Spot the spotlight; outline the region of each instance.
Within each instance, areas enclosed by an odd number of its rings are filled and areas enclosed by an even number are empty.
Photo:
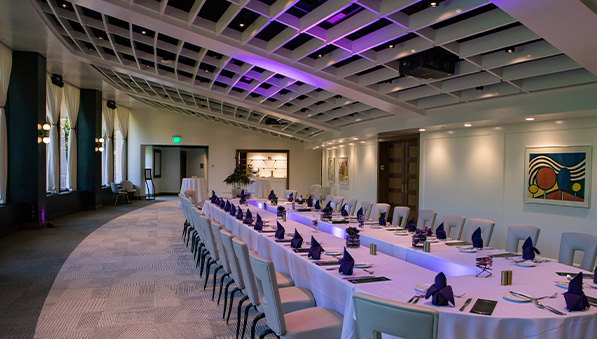
[[[439,1],[430,1],[429,6],[432,7],[437,7],[439,3]]]
[[[527,121],[533,121],[536,119],[533,117],[528,117],[524,119]]]
[[[425,128],[419,128],[420,133],[421,132],[424,132],[425,130]]]
[[[144,29],[143,31],[142,29],[141,34],[146,35],[147,33]]]
[[[478,91],[480,91],[484,90],[484,86],[477,86],[476,89]]]
[[[505,53],[511,54],[515,52],[515,48],[513,47],[509,47],[505,49]]]
[[[390,49],[393,49],[395,47],[393,46],[395,45],[392,44],[388,45],[389,50]]]
[[[320,58],[324,55],[321,54],[318,54],[317,57]]]
[[[473,125],[470,123],[466,123],[465,122],[464,127],[470,127]]]
[[[240,23],[239,25],[241,28],[245,26],[245,24],[244,23]]]

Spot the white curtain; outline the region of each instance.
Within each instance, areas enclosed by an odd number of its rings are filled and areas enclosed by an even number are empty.
[[[46,172],[47,176],[46,185],[47,192],[59,192],[60,188],[59,169],[59,160],[60,156],[59,151],[59,136],[58,127],[60,116],[61,101],[63,95],[62,88],[52,84],[51,75],[47,73],[46,82],[46,88],[47,92],[46,99],[46,117],[51,126],[50,131],[50,142],[47,146],[47,165]]]
[[[102,103],[102,135],[104,139],[104,151],[102,154],[102,185],[109,185],[109,183],[113,181],[113,156],[112,139],[114,127],[114,110],[107,107],[107,102],[104,100]]]
[[[6,124],[5,109],[4,107],[6,102],[12,64],[12,51],[4,45],[0,43],[0,203],[5,203],[7,200],[6,187],[7,189],[7,129]]]
[[[129,117],[130,111],[128,108],[119,106],[117,110],[118,119],[117,119],[119,127],[123,140],[121,145],[120,160],[121,170],[121,174],[122,180],[127,180],[126,170],[126,166],[127,162],[126,163],[127,155],[126,151],[127,149],[127,138]]]
[[[67,170],[66,185],[69,190],[77,190],[77,147],[75,126],[77,121],[79,106],[80,94],[80,90],[72,85],[65,83],[63,90],[64,92],[63,108],[66,113],[70,127],[68,145],[68,157],[67,155],[68,163]]]

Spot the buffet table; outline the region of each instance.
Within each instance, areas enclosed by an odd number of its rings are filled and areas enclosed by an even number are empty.
[[[203,211],[246,242],[249,248],[272,260],[277,270],[291,275],[296,285],[310,289],[313,293],[318,306],[329,307],[344,315],[342,338],[358,338],[351,295],[357,291],[405,302],[415,294],[414,287],[418,284],[433,283],[438,270],[450,263],[468,272],[452,272],[448,278],[448,284],[452,286],[455,295],[465,294],[462,298],[455,298],[456,307],[432,305],[430,300],[421,299],[418,304],[434,308],[440,312],[438,338],[595,338],[597,334],[597,308],[593,307],[583,312],[567,312],[562,294],[566,290],[555,285],[554,281],[567,280],[554,272],[579,272],[579,270],[556,262],[544,262],[532,267],[519,267],[506,258],[495,258],[493,265],[494,276],[487,278],[474,277],[476,253],[460,253],[457,247],[448,246],[444,243],[434,243],[431,252],[427,253],[411,247],[410,236],[396,236],[386,230],[366,229],[361,232],[362,243],[365,238],[374,239],[378,242],[378,255],[371,255],[368,246],[348,250],[356,262],[370,263],[373,276],[383,276],[392,280],[369,283],[354,284],[338,273],[338,266],[318,266],[303,253],[296,253],[290,249],[289,243],[279,243],[274,240],[272,232],[257,232],[207,201]],[[277,219],[285,227],[287,235],[293,235],[295,228],[307,243],[313,235],[326,250],[341,250],[345,244],[344,236],[339,230],[345,228],[346,224],[334,225],[318,221],[318,230],[312,229],[311,222],[317,215],[310,212],[288,212],[287,222],[281,222],[271,210],[276,208],[269,205],[265,211],[261,203],[251,202],[256,205],[242,206],[243,211],[249,208],[255,217],[258,212],[266,224],[275,227]],[[503,295],[511,290],[538,296],[550,295],[558,291],[558,298],[541,300],[543,304],[551,306],[567,314],[560,316],[536,307],[531,303],[518,303],[505,300]],[[491,317],[469,313],[472,306],[478,298],[499,301]],[[513,272],[513,286],[500,286],[500,272],[509,269]],[[463,313],[458,310],[468,297],[474,299]],[[362,269],[354,268],[354,276],[370,276]],[[585,288],[587,296],[597,297],[597,289]],[[502,250],[486,250],[490,254],[502,253]],[[385,247],[390,254],[380,253],[380,247]],[[322,255],[322,260],[330,260],[334,257]],[[392,253],[398,253],[406,258],[396,258]],[[236,206],[239,200],[233,200]]]
[[[271,190],[271,184],[269,179],[265,179],[261,178],[262,179],[251,179],[251,183],[247,186],[247,191],[251,193],[253,198],[266,198]]]
[[[205,178],[183,178],[181,186],[180,194],[185,195],[185,191],[190,190],[194,191],[193,202],[194,206],[201,208],[204,202],[208,197],[207,186]],[[178,208],[182,208],[180,201]]]

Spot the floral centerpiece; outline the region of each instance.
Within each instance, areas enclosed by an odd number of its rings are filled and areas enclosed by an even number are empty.
[[[332,214],[333,210],[331,207],[326,207],[321,210],[322,214],[322,219],[330,219],[332,218]]]
[[[313,219],[312,222],[313,228],[316,230],[314,231],[318,231],[318,221],[317,219]]]
[[[277,209],[277,217],[281,217],[280,218],[284,216],[286,212],[285,208],[282,206],[278,206]]]
[[[412,238],[412,246],[418,248],[423,248],[424,245],[423,245],[427,238],[428,234],[427,229],[423,230],[417,229],[413,235]]]
[[[346,230],[346,247],[351,248],[356,248],[360,246],[360,237],[359,232],[361,231],[355,227],[348,227]]]
[[[363,214],[359,214],[357,217],[357,218],[359,225],[360,228],[364,228],[365,218],[365,216]]]
[[[249,177],[241,167],[237,165],[232,173],[225,178],[224,181],[227,184],[233,186],[232,194],[233,198],[240,194],[240,188],[247,185],[251,183],[251,181]]]

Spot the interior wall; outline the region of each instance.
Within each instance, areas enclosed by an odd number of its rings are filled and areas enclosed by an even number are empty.
[[[185,149],[187,153],[187,176],[190,177],[204,178],[205,176],[206,154],[205,149]],[[203,167],[201,166],[203,163]]]
[[[129,141],[128,166],[129,178],[137,187],[142,180],[142,169],[139,162],[141,149],[140,145],[170,145],[172,135],[182,135],[182,142],[180,146],[208,146],[207,159],[205,163],[208,190],[213,190],[220,195],[230,195],[231,188],[222,181],[234,170],[236,149],[288,149],[290,160],[289,176],[291,188],[298,190],[300,194],[305,195],[311,184],[320,182],[321,178],[320,165],[320,150],[306,149],[304,144],[258,133],[214,122],[183,114],[163,111],[153,108],[134,109],[130,117],[128,143]],[[164,166],[165,157],[163,152],[162,157]],[[156,183],[156,191],[161,192],[158,188]]]
[[[538,122],[510,125],[492,128],[464,129],[448,132],[425,133],[421,134],[421,164],[420,207],[438,211],[437,224],[445,214],[456,214],[471,218],[484,218],[492,220],[496,223],[491,243],[492,247],[505,248],[508,225],[515,223],[532,225],[542,228],[537,245],[542,255],[554,258],[558,257],[560,237],[563,232],[578,232],[597,235],[597,206],[595,198],[590,199],[590,209],[583,208],[523,203],[524,185],[524,156],[526,147],[565,146],[591,145],[594,149],[597,142],[597,118],[582,119],[551,122]],[[596,181],[592,180],[591,191],[595,194],[597,187]],[[592,177],[597,176],[597,169],[593,159]]]

